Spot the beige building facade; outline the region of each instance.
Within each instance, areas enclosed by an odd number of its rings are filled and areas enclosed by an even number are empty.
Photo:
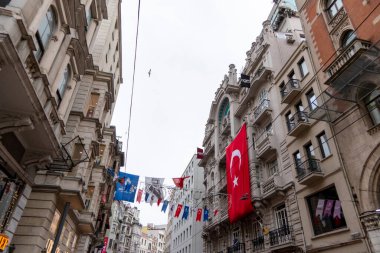
[[[210,210],[211,218],[205,223],[203,232],[204,244],[204,252],[370,252],[367,234],[360,220],[356,200],[351,188],[349,174],[345,168],[345,154],[341,150],[350,148],[348,136],[340,141],[336,136],[337,129],[329,122],[317,119],[314,114],[322,104],[320,100],[324,88],[319,78],[319,68],[315,65],[312,47],[305,31],[294,1],[276,1],[267,21],[263,22],[263,30],[247,53],[247,61],[242,73],[250,76],[250,88],[241,87],[234,64],[230,68],[216,93],[207,123],[203,145],[205,149],[204,158],[200,163],[205,169],[206,198],[203,205]],[[228,205],[227,196],[225,148],[235,137],[243,123],[247,123],[247,135],[252,202],[256,210],[232,225],[228,219]],[[350,160],[354,164],[355,157],[351,151]],[[216,216],[212,214],[215,209],[220,210]]]
[[[110,123],[119,87],[121,82],[120,1],[114,0],[62,1],[47,0],[43,1],[2,1],[0,8],[0,35],[1,117],[0,121],[1,191],[1,232],[10,239],[4,252],[51,252],[55,246],[61,252],[92,252],[103,245],[105,232],[109,223],[110,209],[113,197],[113,182],[111,174],[116,173],[123,164],[122,143],[117,140],[116,130]],[[99,50],[101,44],[103,51]]]

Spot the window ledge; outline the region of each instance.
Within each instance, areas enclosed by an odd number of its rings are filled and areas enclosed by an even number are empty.
[[[378,124],[368,129],[367,132],[371,135],[372,135],[380,131],[380,124]]]
[[[349,231],[349,229],[350,228],[347,227],[339,229],[324,233],[319,235],[313,236],[312,235],[311,240],[319,239],[325,237],[325,236],[329,236],[345,232]]]
[[[329,155],[324,158],[320,160],[320,162],[324,162],[324,161],[329,159],[329,158],[333,156],[333,154],[331,154]]]

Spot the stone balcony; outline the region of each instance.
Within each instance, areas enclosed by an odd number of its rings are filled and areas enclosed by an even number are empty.
[[[301,92],[300,81],[296,79],[290,79],[281,89],[280,91],[282,99],[282,103],[286,103],[287,104],[291,103],[300,92]]]
[[[364,52],[368,50],[371,46],[370,42],[359,39],[355,39],[345,48],[327,68],[325,71],[329,77],[328,81],[325,83],[330,83],[331,79],[335,79],[336,77],[340,75],[341,70],[343,70],[356,59]]]
[[[86,212],[88,211],[79,213],[78,221],[79,221],[78,225],[78,229],[84,234],[90,234],[95,232],[95,216],[93,212]]]
[[[259,124],[265,119],[271,116],[272,108],[271,110],[270,101],[267,99],[263,99],[254,112],[254,118],[255,124]]]
[[[271,198],[282,191],[284,185],[284,181],[281,175],[280,175],[276,173],[276,174],[273,175],[268,179],[264,182],[261,183],[261,194],[263,199],[270,198]]]
[[[255,148],[257,153],[257,157],[261,159],[265,159],[276,153],[275,142],[275,138],[273,135],[272,131],[266,131],[258,135],[258,137],[255,141]]]
[[[318,181],[324,177],[324,175],[321,169],[320,165],[320,161],[316,159],[307,159],[307,160],[300,164],[296,166],[297,178],[299,183],[305,185],[309,185],[314,183]]]
[[[296,137],[298,136],[310,128],[311,124],[308,117],[306,113],[302,111],[296,113],[288,120],[287,124],[288,128],[288,135]]]

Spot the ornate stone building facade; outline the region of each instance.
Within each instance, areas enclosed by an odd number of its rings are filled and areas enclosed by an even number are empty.
[[[107,228],[112,200],[113,184],[110,174],[117,172],[124,161],[124,155],[121,150],[122,143],[117,140],[116,131],[110,122],[121,80],[120,0],[57,1],[53,0],[39,1],[1,1],[0,10],[0,42],[1,110],[0,114],[1,218],[1,232],[10,238],[5,252],[50,252],[56,248],[63,252],[92,252],[103,245],[105,232]]]
[[[322,103],[319,99],[323,96],[324,89],[319,78],[320,72],[314,61],[313,44],[306,40],[309,34],[305,32],[294,1],[276,1],[267,21],[263,22],[263,30],[247,53],[247,58],[243,73],[250,76],[250,88],[240,87],[235,66],[230,64],[230,69],[216,93],[207,123],[203,145],[205,149],[204,159],[199,164],[205,168],[206,199],[203,204],[210,210],[211,218],[203,227],[204,252],[344,252],[368,252],[369,249],[365,232],[358,216],[356,202],[348,179],[336,134],[336,129],[328,122],[319,120],[316,116]],[[228,208],[227,194],[225,149],[235,136],[244,122],[247,124],[248,148],[252,202],[256,210],[232,225],[228,219]],[[218,215],[212,215],[213,210],[219,210]],[[351,146],[346,143],[345,148]]]

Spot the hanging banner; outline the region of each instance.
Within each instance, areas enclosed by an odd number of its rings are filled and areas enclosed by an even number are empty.
[[[165,213],[168,206],[169,202],[168,200],[164,200],[163,206],[162,207],[161,212],[164,212]]]
[[[189,214],[189,206],[185,206],[184,209],[183,216],[182,214],[182,219],[187,219]]]
[[[202,209],[200,208],[198,208],[196,217],[196,221],[201,221],[202,213]]]
[[[153,197],[152,203],[158,201],[158,199],[164,199],[163,185],[164,179],[164,178],[145,177],[145,191],[147,194],[148,192],[150,196]]]
[[[101,253],[106,253],[107,252],[108,238],[109,237],[104,237],[104,243]]]
[[[139,177],[139,176],[127,173],[119,172],[119,179],[117,183],[116,181],[116,191],[114,199],[117,200],[122,201],[122,200],[126,201],[131,202],[133,203],[136,195],[136,191],[138,183]]]

